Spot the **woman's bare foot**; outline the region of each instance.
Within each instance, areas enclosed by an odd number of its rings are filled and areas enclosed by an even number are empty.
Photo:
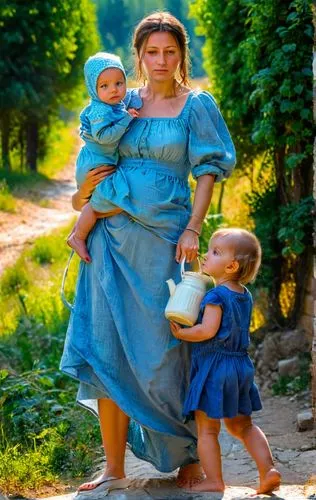
[[[177,486],[180,488],[190,488],[204,480],[205,476],[201,467],[199,464],[188,464],[190,465],[180,467],[176,481]]]
[[[91,263],[91,259],[87,250],[87,248],[86,244],[84,240],[78,238],[74,232],[73,232],[68,236],[67,240],[67,244],[79,255],[79,257],[87,263]]]
[[[257,494],[269,493],[279,488],[281,481],[281,475],[275,468],[271,468],[266,474],[262,479],[261,477],[259,489],[257,490]]]
[[[218,482],[213,481],[206,479],[195,485],[190,488],[190,491],[199,492],[222,492],[225,490],[225,486],[223,482],[220,481]]]
[[[130,482],[126,477],[115,477],[111,476],[106,472],[103,473],[94,480],[84,483],[78,487],[78,492],[93,490],[103,484],[110,489],[123,489],[128,487]]]

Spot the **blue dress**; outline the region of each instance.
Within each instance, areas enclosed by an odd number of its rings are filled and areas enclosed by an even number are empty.
[[[250,292],[245,288],[244,293],[235,292],[223,285],[219,285],[206,293],[201,303],[200,312],[197,322],[201,324],[204,311],[207,304],[217,305],[221,307],[222,313],[221,325],[215,337],[202,342],[192,343],[190,385],[184,405],[183,414],[187,417],[193,417],[194,410],[202,410],[211,418],[217,419],[234,417],[238,415],[251,415],[252,411],[256,411],[262,408],[258,389],[254,381],[254,366],[248,355],[247,350],[250,341],[249,331],[252,309],[252,298]]]
[[[126,213],[98,220],[88,239],[88,248],[93,262],[88,265],[82,262],[79,271],[74,308],[70,318],[61,365],[62,370],[79,381],[78,402],[97,414],[97,399],[109,397],[131,418],[128,437],[131,448],[135,455],[151,463],[161,472],[168,472],[197,460],[195,422],[183,423],[182,408],[189,377],[189,347],[173,337],[163,313],[169,297],[166,279],[180,280],[180,267],[175,260],[176,243],[189,219],[191,209],[188,179],[190,171],[196,177],[206,174],[216,174],[218,181],[229,175],[235,163],[235,151],[229,134],[213,98],[208,93],[191,91],[180,114],[174,118],[139,118],[134,120],[120,142],[119,174],[109,177],[110,199],[125,209]],[[98,210],[102,211],[102,196],[96,189],[92,197],[96,202]]]

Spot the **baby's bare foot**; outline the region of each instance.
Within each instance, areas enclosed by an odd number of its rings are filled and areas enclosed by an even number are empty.
[[[219,481],[217,482],[206,479],[195,485],[190,488],[190,491],[199,492],[221,492],[225,490],[225,486],[223,482]]]
[[[79,257],[87,263],[91,263],[91,259],[87,250],[86,244],[84,240],[78,238],[75,233],[71,233],[67,239],[67,243],[79,256]]]
[[[260,481],[260,485],[258,490],[257,491],[258,494],[269,493],[279,488],[281,481],[281,475],[275,468],[271,468],[266,474]]]

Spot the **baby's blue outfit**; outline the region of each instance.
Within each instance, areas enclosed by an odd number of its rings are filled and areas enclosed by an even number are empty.
[[[166,280],[170,278],[180,282],[180,267],[175,260],[176,244],[188,221],[191,211],[188,177],[191,171],[195,178],[205,174],[215,174],[218,180],[228,177],[235,165],[235,150],[226,126],[214,100],[208,92],[191,91],[181,112],[176,117],[138,118],[132,121],[129,128],[120,140],[118,169],[107,181],[105,191],[110,201],[124,208],[125,212],[108,218],[99,219],[88,237],[87,246],[93,262],[88,265],[81,261],[76,291],[74,309],[71,315],[61,365],[63,371],[81,382],[77,397],[79,403],[97,414],[97,398],[111,398],[131,419],[129,427],[128,440],[134,455],[151,463],[160,471],[167,472],[197,460],[195,422],[184,423],[182,415],[183,402],[189,382],[190,358],[188,345],[179,341],[172,336],[169,323],[163,315],[169,296]],[[102,211],[104,199],[98,185],[93,194],[96,209]]]
[[[222,284],[207,292],[201,303],[200,312],[197,322],[201,324],[206,304],[221,306],[222,312],[221,325],[215,337],[202,342],[192,343],[190,385],[186,398],[183,411],[184,416],[192,417],[195,410],[202,410],[211,418],[217,419],[234,417],[238,415],[251,415],[252,411],[259,411],[262,407],[259,392],[254,380],[254,366],[247,352],[250,341],[249,331],[252,309],[252,298],[250,293],[244,286],[244,293],[234,292]]]
[[[119,157],[118,150],[119,141],[134,118],[128,113],[127,108],[132,107],[139,109],[142,103],[135,90],[128,90],[123,101],[113,105],[102,102],[99,98],[97,92],[97,81],[100,74],[106,69],[114,67],[120,69],[125,77],[125,71],[119,58],[112,54],[100,52],[88,59],[84,68],[85,80],[88,91],[92,101],[82,111],[80,115],[80,136],[85,143],[79,153],[76,163],[76,180],[79,187],[82,184],[90,170],[102,165],[117,165]],[[106,209],[104,203],[103,208],[103,212],[113,209],[113,205],[109,204]]]

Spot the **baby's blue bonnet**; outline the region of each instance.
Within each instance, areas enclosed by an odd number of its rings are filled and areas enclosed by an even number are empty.
[[[99,76],[105,69],[112,68],[116,68],[121,70],[126,80],[125,70],[122,63],[119,57],[113,54],[104,52],[99,52],[92,56],[89,57],[84,66],[84,73],[86,85],[90,96],[93,99],[99,100],[97,93],[97,81]]]

